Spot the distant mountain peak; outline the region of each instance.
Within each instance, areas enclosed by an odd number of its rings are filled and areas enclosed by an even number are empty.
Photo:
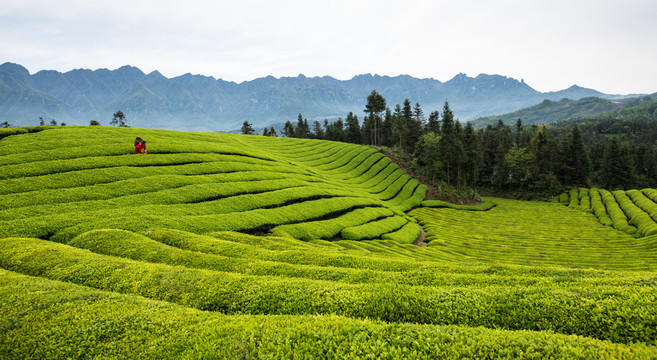
[[[30,73],[26,68],[21,65],[9,62],[4,62],[0,67],[0,71],[4,71],[10,74],[14,79],[24,83],[30,78]]]
[[[537,104],[546,99],[559,100],[565,96],[576,99],[604,94],[577,86],[555,93],[541,93],[531,88],[524,81],[500,75],[480,74],[473,78],[461,72],[445,83],[434,79],[418,78],[405,74],[392,76],[367,73],[354,76],[349,80],[338,80],[328,76],[308,77],[301,72],[295,77],[277,78],[271,75],[237,83],[189,73],[169,79],[156,70],[146,74],[137,67],[125,65],[115,70],[100,69],[92,70],[79,69],[63,73],[52,70],[43,70],[33,75],[21,65],[7,63],[0,65],[0,122],[6,120],[17,125],[33,125],[40,116],[74,125],[88,124],[92,118],[106,124],[117,109],[122,109],[134,121],[130,126],[190,130],[224,131],[238,129],[245,120],[259,127],[296,120],[299,113],[309,120],[337,119],[351,112],[361,116],[368,96],[374,89],[383,96],[391,109],[407,99],[422,106],[425,114],[441,109],[447,99],[457,119],[465,121],[492,114],[503,114]]]

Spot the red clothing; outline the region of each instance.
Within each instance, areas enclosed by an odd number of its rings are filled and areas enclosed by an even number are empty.
[[[136,154],[140,154],[144,152],[144,147],[142,143],[138,143],[135,147]]]

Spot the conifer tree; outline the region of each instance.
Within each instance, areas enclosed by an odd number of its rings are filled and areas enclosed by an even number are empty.
[[[480,165],[483,160],[480,149],[479,139],[472,125],[469,121],[465,127],[463,140],[464,150],[464,168],[466,172],[465,179],[467,185],[471,187],[473,191],[476,191],[477,185],[477,179]]]
[[[255,133],[255,132],[252,126],[248,121],[244,121],[242,126],[241,129],[241,133],[245,135],[251,135]]]
[[[609,189],[615,189],[622,186],[627,175],[625,170],[624,161],[621,151],[620,145],[617,138],[612,138],[607,147],[605,152],[603,166],[604,179],[606,183],[606,187]]]
[[[283,133],[284,135],[291,138],[295,137],[295,131],[294,127],[290,121],[289,120],[284,124]]]
[[[382,120],[380,115],[386,108],[386,101],[384,97],[379,94],[376,90],[373,90],[368,97],[367,100],[366,108],[363,112],[367,113],[369,118],[372,136],[370,138],[370,145],[381,145],[381,134]]]
[[[359,124],[358,117],[351,112],[349,112],[346,118],[346,134],[345,134],[347,142],[357,144],[361,142],[361,128]]]
[[[440,114],[438,111],[434,111],[430,113],[425,131],[426,132],[432,132],[437,135],[440,135],[440,124],[439,122]]]
[[[458,153],[453,113],[450,109],[447,101],[445,101],[443,109],[442,120],[442,125],[439,150],[439,156],[445,169],[447,183],[451,185],[454,172],[459,154]]]

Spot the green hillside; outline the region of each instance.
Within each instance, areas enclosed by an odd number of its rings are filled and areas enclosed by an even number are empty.
[[[471,122],[475,128],[484,128],[488,125],[496,125],[500,119],[507,125],[515,125],[517,119],[522,119],[524,125],[538,124],[536,125],[546,124],[614,111],[625,106],[625,102],[614,101],[597,97],[589,97],[578,100],[564,99],[558,101],[546,100],[539,104],[510,113],[499,115],[488,116],[475,119]]]
[[[403,242],[413,243],[419,233],[419,226],[402,212],[421,204],[427,188],[407,176],[386,158],[374,150],[343,143],[211,133],[199,134],[154,130],[93,127],[52,129],[32,134],[6,137],[0,144],[2,171],[0,175],[0,217],[5,223],[0,232],[0,237],[14,236],[39,238],[65,242],[86,231],[101,228],[112,228],[138,231],[152,227],[163,227],[201,233],[216,231],[236,231],[253,233],[272,232],[304,239],[375,239],[392,237]],[[132,155],[132,141],[137,135],[147,139],[149,155]],[[415,229],[401,233],[402,228]],[[30,151],[24,151],[28,142]]]
[[[0,143],[0,359],[137,358],[336,358],[436,359],[441,358],[622,359],[657,358],[657,237],[648,230],[640,236],[602,224],[578,196],[576,206],[567,193],[561,197],[565,204],[487,198],[481,206],[454,206],[438,201],[424,201],[426,189],[377,152],[367,147],[326,141],[107,127],[47,127],[41,131],[5,136]],[[133,155],[132,140],[139,135],[148,141],[148,155]],[[423,226],[428,246],[414,246]],[[629,199],[640,198],[628,190]]]

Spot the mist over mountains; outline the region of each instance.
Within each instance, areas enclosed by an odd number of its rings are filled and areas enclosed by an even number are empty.
[[[362,120],[367,97],[373,89],[385,97],[391,110],[407,98],[414,104],[419,102],[427,116],[432,110],[440,110],[447,99],[456,117],[462,121],[468,121],[483,116],[507,113],[539,103],[545,100],[578,99],[586,97],[618,97],[576,86],[556,92],[539,93],[523,81],[498,75],[481,74],[474,78],[461,74],[445,82],[402,75],[393,77],[367,74],[356,76],[349,80],[339,80],[328,76],[311,78],[304,76],[275,78],[270,76],[240,83],[231,82],[206,76],[186,74],[168,79],[157,71],[146,74],[136,67],[124,66],[116,70],[100,69],[96,70],[78,69],[63,73],[51,70],[43,70],[32,74],[20,64],[6,63],[0,65],[0,122],[7,121],[16,126],[37,125],[41,116],[48,122],[54,120],[72,125],[88,125],[91,120],[97,120],[103,125],[108,125],[113,113],[120,109],[126,114],[128,125],[135,127],[158,128],[193,131],[228,131],[238,129],[246,119],[257,128],[287,121],[295,121],[299,113],[309,120],[344,118],[350,110]]]

